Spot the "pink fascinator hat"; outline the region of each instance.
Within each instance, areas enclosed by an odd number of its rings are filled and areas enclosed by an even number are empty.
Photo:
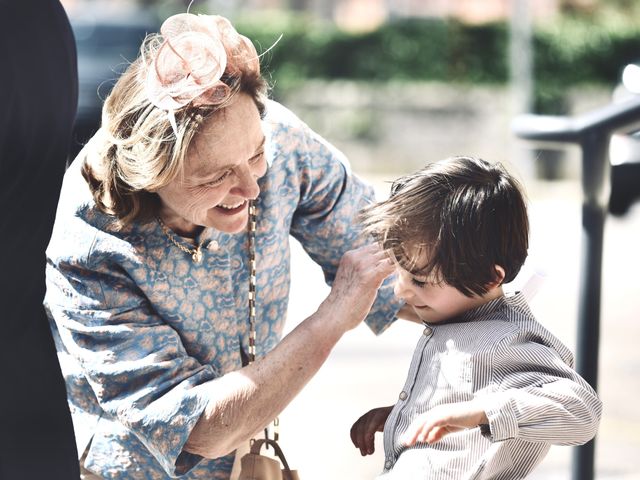
[[[149,101],[158,108],[166,111],[173,130],[177,135],[175,111],[189,104],[196,105],[219,105],[229,98],[232,92],[229,86],[220,79],[226,74],[231,76],[250,71],[258,75],[260,71],[259,58],[255,48],[251,41],[238,33],[226,18],[214,15],[198,15],[183,13],[168,18],[162,25],[160,31],[163,40],[154,57],[149,61],[145,87]]]

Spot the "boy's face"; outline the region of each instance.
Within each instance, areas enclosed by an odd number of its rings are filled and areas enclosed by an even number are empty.
[[[454,287],[444,283],[438,283],[426,277],[412,274],[396,262],[396,270],[397,278],[394,289],[395,295],[410,305],[421,320],[428,323],[436,323],[445,321],[486,302],[486,298],[478,296],[468,297]],[[416,263],[426,260],[423,252],[418,258]]]

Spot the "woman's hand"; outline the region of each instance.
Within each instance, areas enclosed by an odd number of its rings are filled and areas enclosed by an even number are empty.
[[[407,430],[400,439],[400,442],[407,446],[412,446],[418,443],[434,443],[442,439],[447,434],[470,428],[474,428],[482,424],[487,424],[488,422],[485,411],[478,402],[471,401],[440,405],[418,416],[410,425]]]
[[[359,448],[362,456],[371,455],[375,452],[374,441],[375,433],[383,431],[385,422],[394,406],[382,407],[371,410],[359,418],[353,425],[350,432],[351,439],[356,448]]]
[[[355,328],[367,315],[377,295],[377,291],[384,279],[394,271],[393,264],[386,254],[376,245],[371,245],[346,252],[341,259],[338,270],[329,295],[323,303],[323,307],[329,307],[332,311],[332,317],[339,322],[345,331]]]

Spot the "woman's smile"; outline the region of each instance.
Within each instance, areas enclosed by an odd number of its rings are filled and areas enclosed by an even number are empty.
[[[231,216],[242,212],[246,208],[248,204],[248,200],[243,200],[242,202],[233,204],[226,204],[222,203],[214,207],[217,212],[222,214]]]

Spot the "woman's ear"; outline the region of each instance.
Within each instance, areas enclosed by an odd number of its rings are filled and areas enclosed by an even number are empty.
[[[506,274],[504,268],[499,265],[495,265],[494,268],[495,274],[494,281],[490,282],[488,286],[489,288],[493,288],[501,285],[504,280]]]

